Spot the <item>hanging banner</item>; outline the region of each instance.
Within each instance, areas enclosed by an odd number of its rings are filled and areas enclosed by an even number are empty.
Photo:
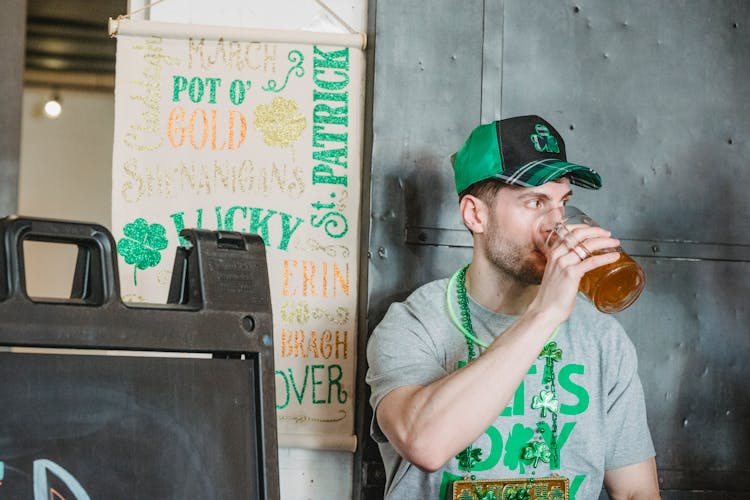
[[[246,30],[128,21],[118,25],[113,166],[112,231],[118,244],[120,279],[124,301],[166,303],[175,248],[184,243],[178,233],[186,227],[257,233],[265,240],[273,309],[279,446],[355,450],[354,428],[357,306],[364,60],[360,36],[322,35],[325,44],[317,44],[314,33],[294,32],[291,38]]]

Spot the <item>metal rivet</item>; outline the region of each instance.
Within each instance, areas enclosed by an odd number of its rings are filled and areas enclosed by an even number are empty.
[[[242,325],[244,329],[248,332],[252,332],[255,328],[255,322],[253,317],[248,315],[242,318]]]
[[[379,247],[378,252],[379,257],[382,258],[386,258],[387,256],[387,251],[385,247]]]

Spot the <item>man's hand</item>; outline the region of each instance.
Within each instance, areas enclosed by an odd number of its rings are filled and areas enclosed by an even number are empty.
[[[551,315],[558,324],[564,322],[572,313],[581,278],[587,272],[599,267],[613,263],[619,258],[619,252],[599,252],[619,246],[619,240],[612,238],[610,232],[601,228],[583,225],[568,226],[570,231],[565,238],[557,239],[546,249],[547,263],[540,288],[535,298],[529,306],[529,310]]]

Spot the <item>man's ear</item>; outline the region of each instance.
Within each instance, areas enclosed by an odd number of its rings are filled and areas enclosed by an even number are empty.
[[[488,214],[488,206],[480,199],[471,195],[466,195],[460,200],[459,207],[460,213],[465,226],[474,234],[479,234],[484,233]]]

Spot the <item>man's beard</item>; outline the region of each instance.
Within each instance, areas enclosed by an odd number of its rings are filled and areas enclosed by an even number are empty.
[[[534,262],[535,249],[528,249],[502,237],[496,227],[492,225],[488,229],[485,241],[485,251],[489,261],[502,273],[522,284],[529,285],[537,285],[541,284],[545,266],[540,266]]]

